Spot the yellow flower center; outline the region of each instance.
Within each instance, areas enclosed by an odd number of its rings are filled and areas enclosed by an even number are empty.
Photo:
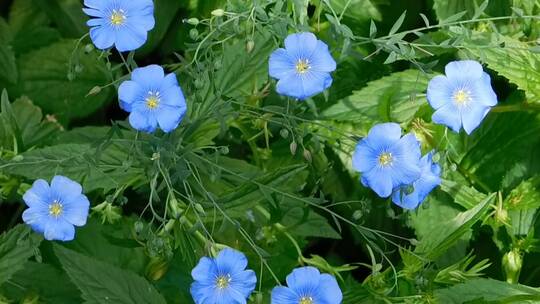
[[[309,61],[310,60],[304,59],[299,59],[296,64],[296,69],[297,73],[302,74],[306,73],[310,68]]]
[[[219,289],[223,289],[228,287],[231,280],[231,279],[230,275],[226,274],[228,275],[224,275],[218,276],[218,278],[216,280],[216,285]]]
[[[118,10],[114,9],[110,17],[110,21],[112,25],[118,26],[124,24],[126,17],[125,13],[122,9]]]
[[[462,89],[460,89],[455,92],[453,96],[453,99],[456,104],[461,106],[466,105],[470,100],[471,102],[470,92]]]
[[[160,96],[159,92],[149,92],[147,97],[145,100],[146,104],[149,109],[154,109],[159,105],[160,101]]]
[[[63,205],[59,202],[55,200],[54,202],[49,205],[49,215],[53,216],[54,217],[58,217],[62,214],[63,210]]]
[[[379,156],[378,160],[380,165],[385,166],[387,166],[391,164],[393,160],[392,154],[388,152],[384,152]]]
[[[313,304],[314,302],[312,297],[305,296],[300,299],[299,304]]]

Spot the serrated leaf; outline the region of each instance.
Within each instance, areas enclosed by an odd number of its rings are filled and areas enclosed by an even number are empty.
[[[143,177],[143,170],[125,162],[128,158],[127,154],[128,148],[116,144],[112,144],[100,151],[87,144],[60,144],[39,149],[35,149],[21,154],[22,159],[17,161],[3,162],[0,161],[0,169],[7,173],[24,176],[33,180],[39,178],[49,180],[55,175],[59,173],[72,179],[81,182],[85,191],[88,192],[98,189],[102,189],[106,192],[139,177]]]
[[[36,253],[37,249],[43,238],[40,235],[32,233],[28,226],[21,224],[14,228],[0,235],[0,285],[1,285],[12,277],[13,274],[22,269],[27,260]]]
[[[506,36],[500,36],[501,40],[504,44],[503,46],[484,48],[480,48],[472,46],[469,50],[480,61],[488,65],[488,67],[518,86],[518,88],[525,92],[528,102],[533,103],[540,103],[540,54],[531,52],[528,44]]]
[[[88,18],[82,11],[83,6],[81,2],[77,0],[50,0],[46,2],[38,0],[33,0],[34,5],[38,7],[48,15],[49,19],[53,20],[64,37],[78,38],[85,34],[88,30],[88,28],[85,23]]]
[[[441,190],[449,194],[454,200],[454,201],[467,209],[469,209],[475,206],[480,202],[486,198],[486,195],[469,186],[456,182],[448,180],[443,179],[440,186]]]
[[[481,278],[469,280],[467,282],[443,289],[439,289],[435,291],[435,297],[440,303],[453,304],[460,304],[475,300],[480,302],[474,303],[484,303],[487,301],[495,301],[498,303],[537,303],[540,299],[540,289],[517,284],[512,284],[491,279]]]
[[[112,303],[127,304],[144,304],[148,303],[159,304],[164,304],[167,302],[148,281],[132,272],[121,269],[114,266],[91,258],[58,245],[53,245],[54,251],[67,274],[79,289],[82,292],[82,296],[88,304],[108,304]]]
[[[104,89],[97,95],[86,97],[87,93],[96,85],[104,85],[110,82],[103,60],[98,59],[97,52],[86,53],[80,48],[75,52],[76,41],[69,40],[55,43],[44,48],[24,54],[18,60],[20,79],[19,89],[46,112],[56,114],[59,119],[65,121],[77,117],[83,117],[98,110],[109,99],[112,89]],[[81,73],[76,73],[73,66],[69,65],[71,59],[71,65],[79,65],[82,69]],[[70,81],[68,77],[69,72],[73,73],[74,79]]]
[[[491,194],[485,199],[470,210],[457,214],[455,217],[446,222],[441,222],[432,228],[430,235],[422,239],[416,248],[415,252],[423,255],[430,260],[434,260],[447,250],[451,246],[478,221],[484,216],[496,194]]]
[[[416,112],[420,106],[427,103],[426,99],[423,93],[431,76],[414,69],[404,71],[395,73],[370,82],[366,86],[360,90],[354,91],[352,95],[341,100],[324,111],[321,116],[325,119],[329,120],[359,122],[366,121],[366,123],[380,121],[388,121],[405,122],[413,118]]]

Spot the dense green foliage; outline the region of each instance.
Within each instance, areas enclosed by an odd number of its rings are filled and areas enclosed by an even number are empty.
[[[245,253],[259,280],[249,303],[270,303],[270,293],[295,266],[311,265],[336,276],[344,295],[343,303],[540,303],[540,222],[537,211],[540,207],[540,4],[538,0],[288,0],[154,0],[156,25],[143,48],[132,52],[98,51],[91,43],[81,0],[11,0],[0,2],[0,89],[4,89],[1,98],[0,127],[0,234],[0,303],[193,303],[189,290],[192,269],[199,259],[229,245]],[[421,139],[423,153],[435,149],[435,157],[443,169],[442,183],[417,210],[405,211],[361,185],[351,166],[351,155],[357,142],[376,123],[394,121]],[[449,61],[464,58],[480,61],[491,76],[499,102],[470,137],[430,122],[433,111],[426,101],[426,85]],[[135,67],[158,63],[177,76],[188,103],[188,112],[175,132],[146,134],[132,129],[118,105],[117,88]],[[72,242],[48,242],[21,222],[22,194],[39,178],[49,180],[58,173],[80,182],[91,203],[91,217]],[[290,32],[310,31],[327,43],[338,65],[330,89],[303,102],[280,96],[275,92],[275,81],[268,77],[268,58]]]

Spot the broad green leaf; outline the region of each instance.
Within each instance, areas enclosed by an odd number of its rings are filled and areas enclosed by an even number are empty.
[[[51,0],[47,1],[33,0],[34,5],[38,7],[48,15],[49,19],[53,21],[61,32],[64,37],[78,38],[88,32],[88,28],[85,23],[88,18],[82,10],[83,6],[80,0]]]
[[[289,229],[292,234],[302,237],[317,237],[337,239],[341,238],[340,234],[336,232],[334,228],[329,224],[327,219],[320,215],[310,208],[297,203],[293,200],[286,198],[279,202],[280,208],[285,209],[285,213],[282,218],[281,223]]]
[[[431,260],[435,259],[445,252],[451,246],[478,221],[484,216],[495,196],[495,194],[488,195],[488,197],[471,209],[460,213],[448,221],[440,222],[436,225],[433,225],[431,233],[420,241],[415,251],[420,254]]]
[[[12,47],[5,42],[0,39],[0,78],[6,80],[11,83],[16,83],[18,76],[18,72],[16,64],[15,55],[12,49]]]
[[[309,0],[295,0],[293,1],[294,7],[294,12],[299,23],[303,25],[307,22],[308,12]]]
[[[540,54],[531,52],[528,44],[515,39],[504,36],[499,36],[500,42],[505,44],[496,47],[480,48],[473,45],[467,50],[490,68],[500,75],[506,78],[512,83],[516,84],[518,88],[524,91],[527,98],[527,102],[534,103],[540,103]]]
[[[11,278],[16,272],[23,268],[24,265],[28,259],[37,253],[38,247],[43,238],[39,235],[31,232],[28,226],[21,224],[0,235],[0,285],[1,285]]]
[[[497,303],[536,303],[540,301],[540,289],[517,284],[511,284],[506,282],[483,278],[477,278],[448,288],[435,290],[435,297],[438,302],[448,304],[460,304],[470,301],[477,300],[473,303],[486,303],[486,301],[494,301]]]
[[[72,118],[83,117],[94,112],[110,99],[111,89],[104,89],[98,95],[87,96],[88,92],[97,85],[105,85],[110,82],[104,61],[99,59],[97,52],[86,53],[80,48],[76,50],[76,41],[61,41],[44,48],[22,55],[18,60],[20,79],[19,92],[26,95],[45,111],[57,115],[59,119],[66,121]],[[70,81],[67,75],[71,73],[74,78]],[[75,66],[79,66],[81,70],[77,73]]]
[[[22,302],[26,296],[37,295],[42,303],[69,304],[78,303],[82,303],[80,293],[69,279],[65,272],[60,269],[49,264],[28,261],[21,270],[14,274],[10,281],[15,285],[22,288],[13,288],[13,285],[4,284],[4,291],[0,287],[0,292],[12,299],[16,299]],[[51,282],[58,282],[58,284],[51,284]]]
[[[344,16],[354,22],[374,20],[379,21],[381,20],[382,16],[377,7],[372,3],[375,1],[367,0],[324,0],[324,2],[330,7],[339,15],[344,14]],[[330,9],[327,11],[331,13]]]
[[[517,166],[523,166],[529,170],[533,170],[540,164],[540,160],[534,152],[540,145],[540,115],[535,113],[519,112],[512,113],[496,113],[491,114],[484,120],[479,128],[473,132],[467,141],[468,143],[467,152],[461,160],[460,165],[462,169],[474,174],[477,178],[490,187],[493,191],[499,188],[504,177],[508,175],[508,171]]]
[[[101,189],[105,192],[135,180],[142,178],[143,174],[143,170],[128,162],[128,147],[117,144],[110,144],[102,150],[93,147],[87,144],[60,144],[30,151],[20,154],[21,158],[17,160],[3,163],[0,160],[0,169],[7,173],[21,175],[32,180],[39,178],[50,180],[55,174],[61,174],[80,182],[83,186],[85,192],[89,192],[97,189]]]
[[[424,93],[426,86],[431,76],[420,71],[411,69],[401,72],[394,73],[376,80],[370,82],[362,89],[354,92],[351,96],[345,98],[339,101],[334,105],[325,110],[322,114],[322,118],[332,120],[358,122],[363,121],[371,122],[382,121],[395,121],[400,123],[410,121],[421,105],[427,104]]]
[[[449,18],[461,12],[466,12],[466,17],[471,18],[474,16],[478,9],[484,2],[486,0],[433,0],[433,8],[440,22],[449,21]],[[511,8],[510,10],[511,2],[508,0],[490,0],[487,7],[485,9],[485,13],[491,16],[505,16],[511,14]]]
[[[509,231],[516,236],[527,236],[533,227],[535,216],[540,205],[540,178],[537,176],[535,177],[524,181],[511,191],[509,195],[505,198],[504,207],[508,210],[508,214],[510,218],[510,224]]]
[[[9,17],[8,19],[10,27],[14,35],[19,35],[23,31],[29,29],[46,25],[49,21],[49,20],[45,13],[38,7],[34,4],[33,0],[14,0],[10,8]]]
[[[54,250],[62,266],[72,281],[79,289],[82,293],[82,296],[88,304],[107,304],[111,303],[128,304],[142,304],[151,303],[156,304],[167,303],[164,299],[148,281],[134,273],[103,262],[98,261],[77,252],[58,245],[54,245]]]
[[[440,186],[441,190],[449,194],[454,200],[458,204],[462,206],[467,209],[469,209],[475,206],[487,196],[473,188],[468,186],[461,183],[443,179]]]

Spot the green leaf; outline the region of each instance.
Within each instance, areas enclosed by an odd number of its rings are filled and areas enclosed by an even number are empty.
[[[35,254],[37,253],[38,247],[42,240],[41,236],[31,232],[29,227],[21,224],[10,230],[0,235],[0,285],[1,285],[12,277],[13,274],[22,269],[26,261]]]
[[[63,121],[78,117],[84,117],[102,107],[105,102],[109,100],[112,92],[111,88],[103,89],[99,94],[87,97],[88,92],[96,85],[106,85],[110,80],[105,64],[98,56],[97,52],[86,53],[80,48],[76,50],[76,41],[69,40],[55,43],[47,47],[22,55],[18,61],[20,77],[20,83],[19,90],[25,94],[46,112],[54,113]],[[71,73],[74,79],[70,81],[67,75]],[[79,66],[80,72],[76,72],[75,66]]]
[[[404,11],[396,21],[393,25],[389,32],[389,35],[392,35],[396,33],[399,29],[403,23],[403,22],[405,19],[406,15],[406,11]]]
[[[164,299],[148,281],[132,272],[121,269],[109,264],[98,261],[86,256],[58,245],[54,245],[53,247],[56,254],[65,271],[82,293],[82,296],[88,304],[108,304],[112,303],[127,304],[142,304],[151,303],[156,304],[167,303]]]
[[[47,1],[33,0],[34,5],[38,7],[47,14],[50,19],[56,24],[64,37],[78,38],[87,33],[88,29],[85,22],[88,18],[82,10],[83,6],[80,0],[53,0]]]
[[[32,180],[39,178],[49,180],[55,175],[59,173],[77,181],[80,181],[86,193],[98,189],[103,189],[104,192],[113,189],[137,179],[143,177],[143,170],[125,161],[127,158],[128,148],[117,144],[111,144],[101,150],[93,147],[87,144],[61,144],[53,146],[33,150],[20,154],[22,158],[19,160],[2,163],[0,160],[0,168],[7,173],[20,175],[28,178]]]
[[[18,72],[16,64],[15,55],[11,47],[6,43],[0,40],[0,78],[6,80],[11,83],[16,83],[18,76]]]
[[[540,205],[540,177],[536,175],[536,177],[526,180],[521,183],[514,189],[513,189],[505,199],[504,206],[507,209],[511,224],[508,230],[515,236],[524,236],[528,235],[533,227],[535,216]]]
[[[484,216],[496,194],[491,194],[485,199],[473,208],[467,211],[459,213],[453,218],[445,222],[441,222],[438,224],[433,226],[430,234],[422,239],[416,248],[415,252],[425,255],[425,257],[431,260],[435,259],[445,252],[450,247],[479,220]]]
[[[477,205],[481,201],[485,199],[486,195],[480,192],[475,189],[461,183],[443,179],[440,186],[441,190],[449,194],[454,200],[454,201],[467,209],[469,209]]]
[[[540,54],[531,52],[528,44],[506,36],[499,36],[500,42],[505,44],[496,47],[482,48],[474,47],[477,45],[471,45],[468,51],[478,58],[478,60],[488,65],[488,67],[518,86],[518,88],[525,92],[528,102],[533,103],[540,103]]]
[[[540,289],[517,284],[512,284],[491,279],[479,278],[466,281],[467,282],[443,289],[439,289],[435,291],[435,297],[439,303],[454,304],[459,304],[475,300],[479,303],[485,303],[485,301],[495,301],[498,303],[535,303],[540,301]]]
[[[75,285],[71,283],[65,272],[49,264],[28,261],[24,264],[24,268],[13,275],[9,281],[23,288],[12,288],[12,285],[5,285],[4,290],[0,289],[0,292],[12,299],[16,299],[23,303],[23,299],[29,295],[38,295],[41,303],[70,304],[77,303],[83,303],[80,294]],[[57,282],[60,284],[51,284],[51,282]]]
[[[382,20],[382,16],[377,7],[374,5],[372,0],[326,0],[325,2],[330,4],[324,7],[330,12],[329,6],[336,12],[338,16],[342,14],[351,21],[355,22],[368,21],[371,19],[378,21]]]
[[[332,120],[358,122],[367,120],[367,123],[378,121],[388,121],[405,122],[411,120],[421,105],[427,104],[426,98],[423,94],[432,75],[424,74],[419,71],[413,69],[395,73],[370,82],[365,87],[349,96],[339,101],[334,105],[325,110],[322,114],[323,118]]]
[[[445,23],[450,21],[451,17],[462,12],[464,12],[468,18],[478,17],[478,12],[485,0],[433,0],[433,6],[434,10],[440,23]],[[508,0],[490,0],[487,6],[483,11],[491,16],[506,16],[511,14],[511,10],[510,8],[512,3]]]

